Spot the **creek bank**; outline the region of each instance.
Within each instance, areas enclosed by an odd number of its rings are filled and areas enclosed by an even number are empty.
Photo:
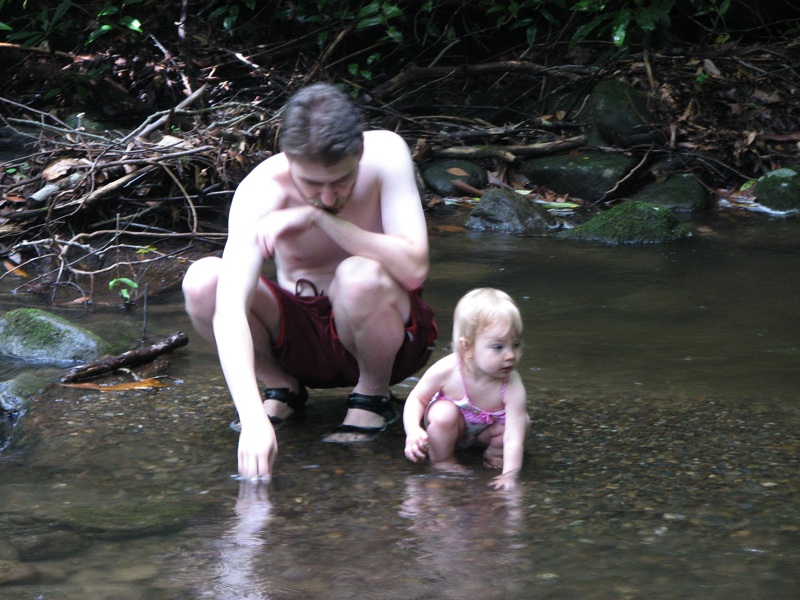
[[[464,222],[464,228],[473,231],[541,235],[563,227],[557,237],[573,240],[590,240],[608,244],[667,243],[688,236],[688,229],[660,210],[697,217],[717,206],[763,212],[773,216],[795,216],[800,210],[800,179],[796,165],[773,169],[745,188],[750,192],[719,196],[690,165],[677,166],[670,161],[668,142],[652,122],[645,97],[623,81],[609,80],[599,83],[586,99],[586,146],[566,153],[530,159],[513,166],[518,174],[512,191],[499,191],[485,186],[475,191],[482,196]],[[490,178],[480,176],[481,166],[478,162],[444,160],[431,162],[423,169],[423,178],[429,189],[442,195],[463,195],[464,186],[473,187]],[[525,201],[512,197],[516,191],[524,195]]]

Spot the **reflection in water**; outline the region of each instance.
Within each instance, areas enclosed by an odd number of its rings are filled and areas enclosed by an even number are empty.
[[[452,596],[455,589],[464,597],[478,597],[487,598],[502,597],[507,593],[513,596],[514,588],[522,583],[519,574],[520,551],[527,545],[520,539],[523,523],[523,486],[500,492],[488,490],[483,481],[465,476],[408,476],[405,480],[405,495],[399,512],[400,516],[411,521],[408,530],[414,534],[420,561],[430,570],[438,574]]]
[[[256,480],[241,480],[238,497],[235,507],[235,515],[231,520],[230,526],[215,544],[219,554],[216,570],[214,589],[208,591],[204,596],[218,598],[235,598],[241,600],[263,600],[272,596],[266,590],[266,582],[259,574],[257,559],[265,553],[266,542],[264,535],[270,519],[272,507],[269,497],[268,483]]]

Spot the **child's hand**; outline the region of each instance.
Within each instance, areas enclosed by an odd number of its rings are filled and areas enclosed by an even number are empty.
[[[518,470],[504,473],[492,479],[488,485],[495,490],[508,491],[516,489],[518,484],[517,478]]]
[[[419,428],[420,430],[411,432],[407,435],[405,449],[405,454],[408,459],[413,462],[423,459],[427,456],[428,446],[428,433],[423,429]]]

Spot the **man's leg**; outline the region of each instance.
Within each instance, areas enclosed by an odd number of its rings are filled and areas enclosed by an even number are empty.
[[[297,380],[288,375],[277,363],[271,351],[272,340],[280,334],[280,313],[277,302],[269,289],[263,282],[259,282],[249,317],[250,328],[254,343],[256,375],[259,380],[269,387],[279,388],[284,387],[296,392],[300,389]],[[214,257],[208,257],[197,261],[188,269],[182,284],[186,309],[194,327],[203,338],[211,344],[216,344],[213,329],[213,318],[216,307],[216,293],[219,270],[222,264],[221,259]],[[265,404],[267,414],[283,418],[291,414],[292,410],[284,403],[269,399]]]
[[[408,292],[389,276],[378,262],[360,257],[351,257],[339,265],[329,293],[333,308],[335,327],[344,347],[353,355],[359,365],[359,380],[352,391],[367,395],[388,395],[390,378],[396,355],[402,344],[405,333],[405,327],[410,317],[410,303]],[[385,419],[379,415],[360,409],[349,409],[343,424],[365,427],[379,427],[385,425]],[[334,434],[338,441],[346,441],[348,434]]]

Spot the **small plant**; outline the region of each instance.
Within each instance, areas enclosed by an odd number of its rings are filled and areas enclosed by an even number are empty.
[[[118,28],[125,29],[138,33],[142,33],[142,24],[139,19],[128,15],[121,15],[122,10],[130,5],[139,4],[144,0],[122,0],[122,7],[112,6],[107,6],[100,11],[97,15],[97,21],[102,23],[90,33],[84,45],[89,45],[99,37]]]
[[[6,37],[7,41],[33,47],[37,46],[48,47],[48,41],[53,34],[71,28],[73,21],[67,14],[72,6],[71,0],[63,0],[53,9],[43,9],[22,19],[24,25],[20,30],[9,33]],[[7,31],[13,31],[13,27],[4,23],[0,29]],[[2,10],[6,2],[2,1],[0,5],[0,10]],[[27,9],[27,2],[23,2],[23,9]]]
[[[357,63],[350,63],[348,66],[349,73],[353,76],[358,76],[367,81],[371,80],[373,75],[372,71],[368,67],[370,66],[381,57],[381,53],[374,53],[366,58],[366,63],[363,67]]]
[[[210,13],[208,19],[211,21],[221,19],[223,29],[228,35],[232,34],[235,25],[240,15],[240,7],[239,3],[229,3],[225,6],[222,6],[215,9]],[[256,0],[239,0],[245,7],[252,11],[256,9]]]
[[[109,290],[113,290],[119,285],[119,290],[118,292],[126,304],[131,304],[133,300],[132,299],[131,290],[135,290],[139,287],[138,283],[128,278],[117,278],[109,281]]]

